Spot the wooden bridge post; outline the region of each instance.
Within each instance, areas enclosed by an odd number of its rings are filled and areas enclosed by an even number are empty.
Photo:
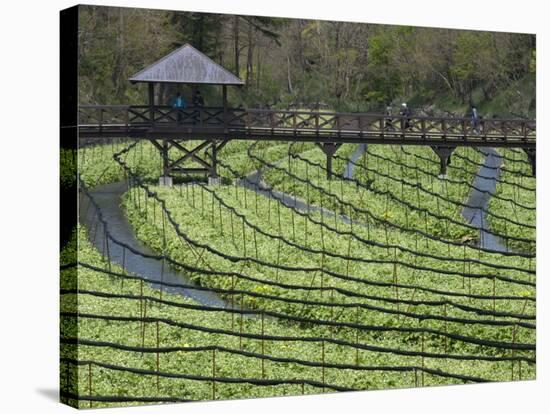
[[[163,139],[161,154],[163,167],[163,174],[159,181],[159,185],[172,186],[172,178],[170,175],[169,158],[168,153],[169,149],[168,144],[168,139]]]
[[[332,176],[332,158],[338,149],[342,144],[340,143],[322,143],[324,144],[319,144],[319,145],[325,154],[327,159],[326,163],[327,175],[327,179],[331,180]]]
[[[532,171],[533,176],[536,177],[536,149],[532,148],[524,148],[524,151],[527,155],[529,161],[531,165]]]
[[[208,181],[209,181],[209,185],[216,185],[221,183],[221,181],[217,173],[217,157],[218,147],[217,143],[214,139],[211,143],[212,155],[211,164]]]
[[[152,82],[148,83],[148,96],[149,110],[149,114],[151,126],[154,124],[154,84],[155,83]]]
[[[451,156],[456,147],[450,146],[433,146],[431,147],[440,159],[440,178],[445,178],[447,170],[447,166],[451,163]]]
[[[223,85],[222,88],[223,111],[223,113],[224,134],[227,134],[228,130],[228,113],[227,108],[228,110],[227,95],[227,89],[226,85]]]

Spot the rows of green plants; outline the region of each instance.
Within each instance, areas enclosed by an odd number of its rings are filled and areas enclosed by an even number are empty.
[[[471,182],[478,167],[455,157],[448,171],[447,179],[436,178],[439,171],[439,162],[435,162],[436,156],[430,148],[414,147],[404,150],[397,147],[383,145],[373,146],[355,163],[353,180],[341,180],[340,177],[345,168],[347,156],[353,151],[353,145],[340,148],[342,156],[336,158],[333,166],[336,179],[326,180],[325,155],[318,149],[304,152],[295,157],[290,157],[264,174],[264,179],[271,187],[282,190],[306,200],[311,204],[320,205],[355,218],[365,211],[370,211],[373,222],[384,220],[412,230],[419,230],[434,236],[457,242],[476,242],[479,237],[479,232],[475,227],[468,224],[461,214],[471,190]],[[472,149],[458,148],[457,152],[482,159],[480,154]],[[253,155],[262,160],[261,155],[252,151]],[[353,206],[352,211],[346,208],[346,204]],[[333,193],[332,197],[327,197],[325,192]]]
[[[124,172],[120,165],[114,162],[113,155],[119,152],[131,144],[131,141],[119,140],[114,140],[107,144],[85,146],[78,150],[78,167],[83,181],[89,187],[115,182],[124,179]],[[142,178],[152,182],[157,181],[162,172],[162,159],[159,151],[150,141],[140,140],[125,158],[125,162]],[[246,152],[251,142],[243,141],[229,141],[217,154],[219,160],[232,166],[243,174],[253,171],[261,165],[250,161]],[[288,145],[278,142],[263,141],[257,144],[257,149],[266,159],[275,160],[281,159],[287,151]],[[62,170],[67,170],[66,174],[62,175],[63,183],[67,180],[65,176],[74,178],[74,168],[76,163],[71,164],[73,155],[69,152],[62,152]],[[169,156],[170,160],[177,160],[182,156],[182,152],[176,148],[169,148]],[[201,141],[190,140],[181,143],[182,146],[190,150],[200,144]],[[232,174],[221,165],[218,169],[218,174],[225,179],[233,178]],[[201,158],[210,162],[211,156],[206,149],[196,152]],[[203,167],[194,160],[186,160],[185,166],[190,168]],[[204,178],[204,175],[193,174],[189,176],[181,176],[183,180]]]
[[[496,194],[508,199],[517,201],[530,208],[524,208],[511,201],[506,201],[501,198],[492,198],[489,203],[488,210],[513,218],[516,222],[526,223],[532,226],[536,226],[536,178],[532,176],[531,167],[525,154],[517,150],[500,149],[501,154],[505,157],[501,166],[501,178],[507,182],[497,182]],[[517,237],[536,240],[536,229],[518,225],[489,215],[490,226],[497,231]],[[510,247],[521,251],[536,252],[536,244],[510,240]]]
[[[523,295],[531,291],[528,285],[514,284],[514,280],[526,282],[532,280],[534,275],[517,271],[494,269],[482,263],[450,262],[429,257],[423,257],[395,248],[373,246],[364,241],[385,241],[386,233],[383,229],[370,229],[340,224],[338,230],[354,234],[340,234],[332,230],[334,223],[317,213],[300,216],[292,210],[242,187],[219,187],[214,194],[201,187],[189,186],[184,189],[150,188],[165,204],[172,218],[187,237],[197,243],[197,249],[182,249],[183,241],[173,228],[167,228],[165,215],[161,213],[161,206],[155,199],[136,189],[126,197],[124,206],[139,238],[156,249],[172,249],[176,259],[185,263],[198,259],[216,269],[230,270],[235,268],[234,258],[239,258],[239,269],[248,274],[274,281],[300,286],[335,287],[354,292],[369,293],[382,298],[395,296],[393,288],[365,285],[364,280],[392,283],[397,281],[405,285],[411,284],[434,289],[444,284],[450,291],[469,292],[491,295],[494,288],[497,296],[504,293]],[[326,292],[303,292],[293,288],[272,291],[283,296],[299,298],[306,294],[311,298],[320,300]],[[388,231],[388,245],[414,249],[416,241],[402,238],[399,233]],[[301,305],[278,303],[275,309],[287,312],[305,312]],[[320,269],[319,274],[309,271],[283,270],[271,265],[279,263],[290,266]],[[313,307],[306,312],[314,312],[314,317],[329,317],[326,310]],[[518,313],[524,304],[504,302],[498,305],[509,310],[515,306]],[[493,286],[492,275],[506,275],[511,281],[499,281]],[[250,289],[258,288],[258,281],[239,281]],[[416,298],[433,299],[433,295],[423,292],[414,292]],[[481,277],[467,278],[460,276],[464,270]],[[453,248],[454,256],[463,256],[463,249]],[[407,297],[413,294],[412,288],[404,291],[401,297]],[[385,315],[383,323],[392,323],[392,315]],[[219,287],[227,287],[232,282],[225,279]],[[481,307],[493,307],[492,300]],[[465,316],[457,308],[457,316]],[[525,266],[529,262],[525,259],[520,259]],[[312,252],[304,251],[303,247],[310,248]],[[321,225],[325,219],[329,227]],[[442,258],[448,253],[444,248]],[[355,280],[345,280],[349,275]],[[420,313],[428,309],[419,308]],[[271,291],[277,287],[265,288]],[[209,246],[210,250],[199,246]],[[341,295],[336,293],[335,300]]]
[[[79,148],[78,153],[78,171],[83,182],[90,188],[100,185],[120,181],[124,179],[124,174],[123,170],[113,159],[113,155],[130,145],[131,141],[118,140],[114,140],[107,144],[91,145]],[[153,180],[158,178],[162,169],[161,159],[159,151],[149,141],[143,140],[138,142],[133,152],[126,160],[139,174],[145,178]]]
[[[277,248],[275,244],[269,245],[268,237],[264,238],[252,232],[240,238],[231,232],[230,226],[231,218],[223,215],[216,221],[219,209],[215,202],[211,214],[200,208],[193,213],[177,208],[185,205],[185,196],[178,195],[177,190],[159,189],[154,189],[163,197],[181,228],[188,230],[187,234],[191,239],[202,242],[210,247],[228,254],[233,253],[233,258],[243,254],[247,248],[251,256],[258,254],[258,258],[263,259],[268,263],[277,263],[278,258],[274,255]],[[312,300],[322,301],[323,296],[320,292],[316,295],[312,292],[298,292],[296,286],[324,286],[330,292],[330,286],[336,286],[357,293],[362,292],[361,283],[350,284],[334,278],[326,277],[324,282],[318,277],[316,282],[311,272],[284,272],[271,269],[267,266],[258,266],[257,264],[243,263],[239,266],[240,272],[266,278],[258,281],[238,280],[239,287],[246,290],[266,293],[272,297],[297,298],[306,296]],[[200,262],[213,268],[230,270],[235,268],[235,263],[229,261],[207,251],[197,250],[186,255],[188,249],[181,249],[181,239],[174,233],[171,237],[170,232],[161,235],[160,213],[156,226],[149,227],[149,222],[139,222],[141,214],[135,216],[130,215],[130,221],[134,223],[138,230],[138,237],[146,237],[148,243],[157,249],[167,251],[181,262],[197,263],[200,256]],[[297,313],[302,316],[317,318],[331,318],[331,312],[319,306],[309,310],[304,306],[294,307],[284,302],[256,298],[251,301],[245,301],[246,305],[292,314]],[[316,264],[313,257],[309,263],[307,254],[300,250],[294,253],[281,248],[276,256],[284,256],[284,263]],[[379,311],[364,313],[361,307],[361,318],[371,323],[379,323],[386,326],[392,326],[395,320]],[[470,328],[463,331],[468,334],[475,333],[484,338],[492,336],[503,339],[507,336],[502,329]],[[232,281],[215,279],[209,277],[200,279],[200,283],[210,286],[228,288]],[[392,289],[377,289],[369,288],[369,292],[382,298],[395,297]],[[295,288],[283,289],[270,285],[272,281],[294,284]],[[341,313],[339,320],[353,320],[356,315],[348,310]],[[384,273],[391,281],[391,271],[384,272],[380,265],[376,277],[380,280],[384,280]],[[456,343],[448,346],[459,351],[472,349]],[[430,314],[430,308],[415,307],[413,312]],[[413,318],[408,320],[403,316],[400,321],[401,326],[413,325]],[[398,343],[409,343],[412,339],[404,339],[408,336],[399,333]],[[313,240],[311,244],[322,245],[320,241],[314,237],[315,230],[307,236]],[[352,269],[349,274],[357,269],[354,265],[347,266],[347,261],[341,261],[340,268],[348,267]],[[423,325],[443,327],[443,323],[439,321],[435,323],[423,322]],[[418,282],[418,277],[405,278],[404,284]],[[524,313],[530,304],[525,300],[519,305]],[[344,295],[336,294],[331,295],[331,300],[338,301],[340,297],[345,301]],[[441,349],[443,345],[442,338],[437,338],[433,343]],[[195,204],[202,203],[202,197],[197,190]],[[259,206],[259,210],[265,224],[266,211]],[[461,312],[448,309],[449,314],[461,315]],[[502,307],[509,310],[514,307],[508,302]],[[201,222],[199,209],[204,212],[204,222]],[[254,196],[249,194],[250,203],[255,205]],[[528,291],[521,289],[519,295],[529,295]],[[534,339],[530,331],[524,338]],[[358,303],[373,304],[368,300],[362,300]],[[285,218],[286,229],[291,221]],[[250,217],[255,214],[251,211],[245,217]],[[410,290],[405,294],[401,293],[402,297],[411,294]],[[244,193],[239,196],[244,201]],[[445,285],[453,285],[446,280]],[[325,290],[325,300],[329,297]],[[487,283],[486,292],[490,290]],[[335,235],[327,235],[332,239]],[[440,278],[439,287],[443,283]],[[174,196],[173,202],[168,201]],[[295,227],[296,234],[300,231]],[[510,292],[506,287],[503,291]],[[153,211],[151,204],[149,212]],[[206,206],[208,211],[208,197]],[[253,243],[246,240],[254,240]],[[401,282],[401,276],[397,276]],[[416,297],[422,297],[421,293]]]
[[[221,162],[218,166],[218,174],[230,182],[236,179],[234,172],[237,172],[239,176],[244,176],[253,172],[262,167],[262,163],[249,158],[247,151],[251,144],[249,141],[230,141],[227,145],[223,147],[219,154],[219,158]],[[255,148],[264,158],[275,162],[283,158],[288,152],[288,143],[284,142],[270,141],[260,141],[255,144]],[[314,144],[299,144],[300,147],[310,147]]]
[[[439,334],[362,330],[349,327],[352,323],[385,327],[422,328],[509,343],[534,343],[534,330],[518,326],[512,314],[534,315],[534,286],[512,282],[534,282],[533,275],[520,271],[494,269],[489,264],[503,264],[525,269],[532,265],[529,259],[498,257],[463,246],[459,247],[373,225],[364,228],[312,211],[302,215],[280,203],[238,186],[236,175],[246,175],[263,165],[247,157],[248,144],[229,142],[220,153],[221,161],[232,168],[220,168],[220,174],[232,185],[204,186],[200,183],[173,187],[149,187],[164,201],[172,219],[188,239],[178,235],[157,200],[136,187],[124,197],[124,207],[138,237],[156,251],[189,266],[237,273],[248,277],[193,273],[195,280],[204,286],[250,292],[254,295],[222,294],[229,303],[243,304],[244,308],[281,315],[264,319],[265,335],[334,338],[352,343],[376,345],[390,349],[468,355],[533,357],[533,352],[497,349],[448,338]],[[176,352],[159,354],[160,371],[203,375],[212,372],[212,351],[191,351],[195,346],[214,345],[307,361],[326,362],[356,365],[415,365],[494,380],[519,379],[535,378],[534,363],[470,361],[399,355],[391,352],[356,351],[353,347],[320,342],[256,340],[203,332],[159,323],[160,346],[189,348]],[[215,375],[234,378],[307,379],[358,389],[368,389],[460,383],[464,381],[425,374],[410,372],[373,371],[312,367],[303,364],[266,361],[248,356],[215,351]],[[319,387],[294,385],[262,386],[250,384],[216,383],[213,390],[212,382],[139,375],[92,366],[92,390],[96,395],[171,396],[194,399],[234,398],[322,392]],[[261,320],[218,312],[184,309],[150,300],[145,304],[147,316],[160,317],[209,328],[260,333]],[[137,346],[157,345],[156,326],[152,323],[118,322],[78,318],[78,337]],[[111,293],[140,294],[176,303],[195,304],[192,300],[164,293],[137,282],[125,281],[82,267],[63,271],[64,287],[78,276],[79,288]],[[79,344],[77,358],[155,370],[157,355]],[[103,298],[85,294],[79,296],[79,313],[143,316],[139,299]],[[132,170],[147,181],[155,182],[159,169],[154,153],[139,144],[122,158]],[[123,170],[112,160],[113,146],[88,167],[88,183],[113,182],[125,176]],[[254,149],[262,158],[281,166],[288,161],[288,145],[265,144]],[[107,268],[107,262],[87,243],[85,231],[79,230],[79,260]],[[78,368],[74,392],[88,394],[89,367]],[[476,258],[466,263],[446,261],[411,253],[425,248],[441,256]],[[357,189],[327,181],[330,191],[346,197]],[[479,321],[473,324],[431,319],[420,320],[415,315],[430,315]],[[347,323],[348,327],[331,327],[322,323],[298,322],[296,318]],[[75,295],[64,295],[64,309],[74,309]],[[67,316],[64,331],[67,337],[77,334]],[[294,151],[309,157],[313,153],[311,144]],[[488,320],[510,322],[505,326],[483,324]],[[446,272],[469,273],[487,277],[464,277]],[[342,154],[351,154],[355,146],[343,146]],[[343,171],[344,161],[335,160],[337,171]],[[63,352],[70,355],[76,345],[67,345]],[[346,214],[349,209],[335,206],[335,210]],[[397,260],[399,264],[371,262],[375,260],[386,262]],[[111,263],[111,271],[124,272]],[[493,279],[496,274],[511,280]],[[368,244],[371,240],[387,247]],[[291,172],[298,161],[291,160]],[[403,246],[406,251],[387,245]],[[424,269],[413,269],[410,263]],[[108,405],[94,402],[93,406]]]
[[[497,274],[511,276],[520,276],[525,280],[534,278],[531,274],[527,275],[509,270],[495,272],[491,267],[487,267],[482,263],[490,263],[526,269],[532,266],[532,260],[519,257],[506,257],[478,252],[469,248],[453,248],[433,240],[416,237],[412,238],[395,231],[368,226],[364,228],[357,226],[350,229],[350,233],[355,233],[353,242],[359,242],[359,240],[377,240],[384,241],[389,246],[402,246],[411,250],[419,251],[419,242],[421,246],[425,243],[429,252],[439,253],[439,260],[419,257],[411,254],[407,257],[404,252],[399,251],[403,263],[414,263],[427,268],[437,269],[442,259],[448,256],[470,258],[473,254],[477,255],[478,263],[451,262],[450,264],[445,263],[444,268],[455,272],[467,272],[490,276]],[[292,236],[289,240],[293,240],[295,244],[300,245],[295,239],[296,235],[304,234],[305,240],[303,245],[307,246],[309,236],[309,245],[319,245],[319,235],[323,235],[320,230],[321,226],[315,227],[307,216],[297,216],[295,212],[270,200],[245,190],[233,187],[234,191],[227,189],[227,195],[239,198],[239,194],[242,190],[239,202],[246,204],[247,196],[249,200],[254,199],[256,222],[245,212],[247,221],[261,228],[266,223],[266,216],[270,225],[276,206],[279,219],[279,223],[284,223],[278,230],[292,228]],[[191,197],[189,188],[187,186],[185,192],[187,198],[192,197],[193,206],[204,215],[205,198],[210,196],[201,188],[197,187],[197,193],[195,199],[195,187],[191,187]],[[392,249],[387,247],[382,249],[375,258],[384,258],[389,261],[396,257],[396,252]],[[224,233],[223,226],[237,220],[237,216],[230,212],[230,218],[220,218],[221,232]],[[340,236],[342,246],[350,246],[349,237]],[[229,201],[222,196],[223,201],[234,207],[239,207],[236,203]],[[323,222],[323,217],[317,216],[316,223]],[[334,228],[338,229],[339,220],[334,220]],[[245,241],[251,242],[252,236],[245,237]],[[337,240],[329,233],[330,241]],[[235,230],[233,226],[232,237],[233,242]],[[305,233],[314,233],[313,238]],[[210,220],[214,222],[217,213]],[[220,207],[220,215],[222,211],[220,203],[216,201]],[[306,232],[302,231],[299,226],[303,227]],[[252,251],[249,246],[248,251]],[[292,223],[292,227],[288,225]]]
[[[95,365],[75,367],[66,361],[61,364],[61,375],[66,379],[61,390],[79,395],[143,397],[175,397],[193,400],[245,398],[330,392],[328,388],[305,384],[262,386],[244,383],[235,384],[209,381],[210,377],[311,381],[357,389],[370,389],[411,387],[422,383],[426,386],[464,383],[460,380],[414,371],[397,372],[380,370],[362,371],[361,366],[422,366],[421,358],[360,350],[330,342],[328,338],[338,338],[354,342],[379,344],[381,338],[376,335],[343,328],[332,329],[318,325],[298,326],[270,318],[262,319],[179,307],[178,305],[198,305],[192,300],[160,291],[136,280],[125,280],[82,266],[62,270],[61,289],[72,289],[77,281],[80,294],[66,293],[62,295],[61,312],[74,313],[78,302],[78,314],[135,317],[148,316],[152,323],[106,321],[79,316],[63,316],[61,320],[61,339],[79,338],[80,344],[64,344],[61,349],[61,358],[70,358],[77,354],[79,360],[168,373],[195,375],[202,380],[159,377],[115,370]],[[486,362],[469,363],[467,368],[459,362],[424,358],[424,366],[450,372],[482,375],[492,379],[510,379],[510,367]],[[125,274],[122,268],[105,260],[89,243],[84,229],[78,229],[78,254],[80,262],[117,273]],[[245,333],[262,334],[268,337],[327,338],[327,342],[315,341],[279,340],[240,338],[230,333]],[[213,333],[159,323],[154,322],[156,318],[227,332]],[[178,348],[177,351],[163,353],[120,350],[120,345],[149,348]],[[292,358],[305,363],[275,361],[239,354],[238,350],[278,358]],[[82,401],[78,403],[81,408],[129,404]],[[530,378],[534,373],[532,364],[521,363],[522,378]],[[437,348],[426,334],[425,350],[429,352]],[[382,338],[385,344],[402,345],[398,338]],[[127,296],[112,298],[89,294],[84,291]],[[107,343],[112,346],[86,346],[86,340]],[[419,340],[407,343],[407,350],[420,349]],[[327,367],[307,366],[308,361],[324,363]],[[206,346],[224,347],[216,351],[199,349]],[[344,364],[349,369],[331,368],[330,364]],[[76,241],[66,249],[76,249]],[[516,379],[520,364],[516,361]],[[162,297],[163,302],[154,302]]]
[[[429,212],[436,212],[441,215],[457,216],[456,206],[444,202],[420,190],[419,186],[406,185],[391,178],[404,176],[408,170],[373,157],[369,158],[369,154],[364,155],[354,169],[354,178],[365,186],[358,186],[354,181],[327,180],[324,169],[325,155],[320,151],[315,149],[300,155],[317,165],[312,165],[293,157],[285,164],[280,165],[281,169],[271,169],[264,176],[267,183],[274,188],[281,189],[284,184],[286,191],[303,198],[309,197],[309,203],[319,205],[322,201],[324,205],[333,210],[344,205],[335,197],[325,197],[306,182],[294,181],[288,172],[308,181],[312,184],[337,195],[344,201],[362,210],[368,210],[376,217],[410,228],[426,230],[437,236],[458,239],[467,236],[475,236],[474,232],[433,216],[422,211],[415,211],[396,201],[391,195],[409,203],[427,208]],[[435,185],[434,191],[445,190],[446,181],[433,179],[429,186]],[[338,157],[335,167],[336,174],[342,174],[345,162]],[[389,146],[378,151],[389,152]],[[422,175],[418,175],[419,181],[422,185]],[[361,167],[370,165],[368,170]],[[391,171],[398,168],[400,172]],[[348,213],[341,210],[342,215]]]

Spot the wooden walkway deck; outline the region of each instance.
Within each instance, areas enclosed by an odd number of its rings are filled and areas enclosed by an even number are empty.
[[[310,111],[271,110],[211,107],[176,109],[165,106],[155,106],[152,112],[148,106],[112,105],[84,105],[79,107],[78,133],[80,137],[92,138],[111,137],[129,137],[139,139],[156,139],[185,140],[190,139],[299,141],[338,144],[349,143],[395,144],[402,145],[514,147],[534,150],[536,146],[536,121],[523,119],[482,119],[476,129],[469,118],[404,117],[365,113],[341,113]]]

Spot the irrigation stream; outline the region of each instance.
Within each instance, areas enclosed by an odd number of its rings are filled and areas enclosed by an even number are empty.
[[[480,168],[474,180],[472,188],[466,203],[469,207],[465,207],[461,214],[469,223],[480,229],[480,246],[488,249],[505,252],[509,250],[501,239],[493,234],[487,232],[489,226],[485,212],[488,206],[491,197],[494,193],[496,189],[496,184],[501,172],[500,167],[502,163],[502,158],[496,150],[492,148],[480,148],[485,157],[484,163]]]
[[[135,234],[125,215],[121,205],[121,196],[128,190],[126,181],[103,185],[89,190],[90,195],[98,206],[112,238],[146,255],[159,255],[137,239]],[[116,263],[129,272],[149,280],[153,288],[160,289],[161,285],[152,282],[159,281],[197,286],[186,274],[177,271],[161,260],[141,256],[132,252],[109,239],[108,243],[109,255],[111,262]],[[87,227],[90,240],[97,250],[101,252],[105,250],[102,224],[97,220],[96,209],[86,196],[82,195],[80,199],[80,223]],[[205,290],[196,290],[189,288],[163,286],[163,291],[182,295],[190,298],[206,306],[229,308],[231,305],[212,292]]]
[[[470,207],[464,208],[462,214],[465,219],[480,229],[480,246],[500,251],[508,250],[498,237],[486,232],[488,224],[483,209],[487,207],[489,201],[496,188],[496,181],[500,174],[501,157],[493,148],[483,148],[486,158],[474,181],[474,186],[480,190],[472,189],[467,203]],[[89,190],[89,194],[100,209],[112,238],[146,255],[154,256],[158,255],[138,240],[126,218],[121,205],[121,197],[127,190],[127,183],[123,181],[104,185]],[[193,286],[197,286],[186,274],[176,271],[161,260],[146,257],[132,252],[109,239],[108,248],[110,260],[131,273],[149,280],[153,288],[159,289],[161,285],[153,282],[183,283]],[[333,218],[335,213],[327,209],[312,205],[301,199],[286,193],[270,189],[262,180],[262,169],[249,174],[246,179],[237,180],[237,184],[264,196],[276,199],[288,206],[304,211],[320,213]],[[80,199],[80,223],[87,228],[90,240],[97,250],[101,252],[105,250],[105,238],[101,236],[105,231],[97,218],[97,211],[87,197],[82,195]],[[224,300],[213,292],[189,288],[164,286],[163,291],[179,294],[192,299],[204,305],[215,307],[231,307],[230,303]],[[344,178],[353,178],[353,165],[366,149],[366,144],[360,144],[353,154],[344,172]],[[339,219],[349,224],[350,218],[339,214]]]

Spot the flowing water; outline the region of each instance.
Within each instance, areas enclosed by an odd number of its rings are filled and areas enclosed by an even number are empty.
[[[169,283],[182,284],[198,287],[186,274],[175,270],[162,260],[143,256],[134,253],[109,239],[106,246],[103,226],[97,218],[97,210],[86,195],[81,195],[79,209],[80,215],[79,219],[81,224],[87,228],[90,240],[97,250],[101,252],[108,251],[111,262],[116,263],[131,273],[149,280],[152,287],[159,290],[162,286],[152,282],[161,281]],[[99,186],[87,191],[99,208],[108,230],[113,239],[134,249],[145,255],[154,256],[158,255],[137,239],[134,232],[126,218],[121,205],[121,196],[128,190],[126,181]],[[230,307],[230,305],[216,294],[207,290],[198,290],[191,287],[171,287],[163,286],[162,291],[179,294],[192,299],[204,305],[215,307]]]
[[[480,239],[479,243],[480,247],[497,251],[508,252],[507,248],[500,238],[493,234],[487,232],[489,228],[486,212],[490,199],[496,189],[497,181],[501,172],[500,167],[502,163],[502,158],[496,150],[492,148],[480,148],[485,157],[484,163],[480,168],[474,180],[473,185],[466,203],[468,207],[463,208],[462,215],[470,224],[480,229]]]
[[[186,284],[190,287],[162,287],[163,291],[183,295],[207,306],[231,308],[230,304],[215,293],[199,287],[183,272],[175,270],[162,260],[144,256],[156,256],[157,254],[137,239],[134,232],[126,218],[121,205],[121,196],[128,190],[126,181],[99,186],[87,191],[100,210],[109,232],[113,239],[143,254],[136,254],[109,239],[106,246],[103,225],[98,219],[96,208],[85,195],[81,195],[79,208],[80,214],[79,219],[81,224],[87,228],[90,240],[97,250],[101,252],[108,251],[111,262],[116,263],[131,273],[147,279],[153,288],[160,289],[159,281],[178,284]],[[499,251],[508,251],[499,238],[487,232],[488,226],[486,215],[482,210],[487,207],[489,201],[496,188],[496,183],[499,176],[502,159],[493,148],[483,148],[485,160],[474,180],[475,189],[471,190],[467,203],[469,207],[463,209],[462,214],[467,221],[480,229],[480,243],[481,247]],[[289,194],[270,189],[262,180],[262,170],[258,170],[249,175],[246,180],[238,180],[237,184],[266,197],[271,197],[278,200],[285,205],[306,212],[317,212],[333,218],[335,213],[327,209],[309,204],[304,200]],[[353,178],[353,165],[365,151],[367,144],[360,144],[352,155],[344,171],[344,178]],[[349,216],[338,215],[339,219],[349,224]]]

